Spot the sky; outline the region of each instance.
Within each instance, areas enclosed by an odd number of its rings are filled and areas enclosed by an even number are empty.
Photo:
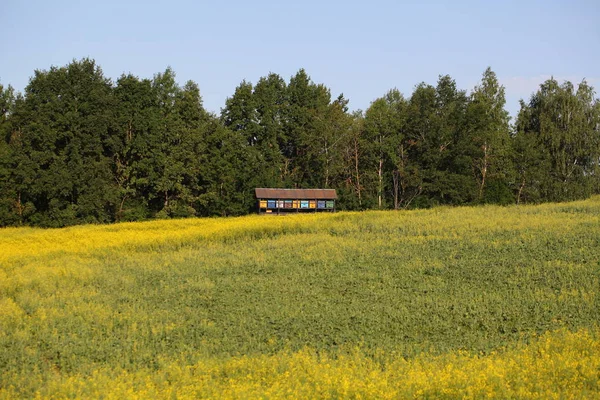
[[[461,1],[381,1],[312,1],[259,0],[247,1],[134,1],[0,0],[0,83],[22,91],[35,71],[68,64],[74,59],[92,58],[100,65],[105,75],[114,81],[125,72],[147,79],[171,66],[180,85],[191,79],[199,84],[206,109],[217,114],[242,80],[253,82],[273,71],[287,80],[301,68],[305,69],[315,83],[322,83],[331,89],[333,98],[342,92],[349,101],[350,110],[366,110],[371,102],[396,87],[408,98],[419,82],[435,84],[439,76],[447,74],[455,79],[459,88],[470,91],[480,80],[485,69],[490,66],[506,89],[507,109],[514,117],[518,111],[520,98],[527,100],[543,81],[552,76],[561,82],[567,80],[577,83],[584,79],[600,90],[600,0],[542,1]]]

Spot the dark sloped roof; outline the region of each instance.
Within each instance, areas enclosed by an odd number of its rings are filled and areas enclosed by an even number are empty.
[[[285,189],[263,188],[256,188],[255,191],[256,198],[261,199],[337,199],[336,189]]]

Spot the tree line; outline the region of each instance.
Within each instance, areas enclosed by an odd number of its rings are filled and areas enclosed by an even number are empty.
[[[170,68],[148,80],[127,73],[112,83],[92,59],[81,59],[61,67],[36,72],[22,94],[0,84],[0,226],[31,225],[49,227],[158,218],[246,214],[255,210],[254,187],[310,188],[336,188],[339,194],[338,208],[347,210],[420,208],[443,205],[531,203],[580,199],[600,192],[600,105],[592,87],[584,81],[577,86],[548,79],[527,102],[521,101],[520,110],[513,125],[505,109],[505,90],[490,67],[484,72],[480,83],[469,92],[460,89],[449,75],[440,76],[436,85],[417,84],[409,98],[394,89],[372,102],[366,111],[350,112],[344,95],[333,97],[326,85],[314,83],[302,68],[287,81],[272,72],[254,84],[243,80],[217,116],[204,109],[199,87],[193,80],[179,87]]]

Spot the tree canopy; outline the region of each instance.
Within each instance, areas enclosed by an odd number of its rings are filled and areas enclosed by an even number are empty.
[[[0,226],[28,224],[49,227],[158,218],[246,214],[255,209],[254,187],[335,188],[339,194],[339,209],[392,209],[484,203],[503,204],[581,199],[600,192],[600,104],[592,87],[585,81],[576,84],[549,79],[526,101],[521,101],[520,111],[513,125],[505,108],[505,90],[490,67],[484,71],[480,83],[469,91],[459,89],[451,76],[441,75],[435,86],[419,82],[408,96],[392,88],[363,111],[348,111],[348,99],[315,82],[303,68],[287,80],[273,72],[254,83],[242,81],[217,116],[204,109],[199,85],[191,80],[180,86],[171,67],[147,80],[128,73],[111,82],[93,59],[81,59],[60,67],[36,71],[22,94],[0,84]]]

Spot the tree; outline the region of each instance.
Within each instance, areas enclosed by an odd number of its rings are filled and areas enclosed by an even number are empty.
[[[174,72],[169,67],[164,73],[156,74],[152,82],[152,88],[157,104],[155,114],[158,118],[151,135],[152,153],[149,171],[151,190],[149,200],[151,208],[160,217],[181,217],[195,215],[196,211],[193,205],[199,192],[203,190],[199,182],[199,175],[204,174],[212,166],[200,164],[201,157],[206,151],[206,132],[210,117],[203,108],[199,89],[197,85],[190,81],[182,88],[177,85]]]
[[[484,73],[480,85],[476,86],[471,95],[467,110],[467,120],[468,137],[463,150],[471,155],[473,162],[473,169],[478,188],[477,200],[481,202],[489,202],[506,204],[512,202],[512,195],[510,191],[510,183],[512,175],[512,170],[510,154],[510,134],[508,113],[505,109],[505,88],[499,84],[495,73],[488,67]]]
[[[540,146],[536,135],[530,133],[531,114],[531,110],[521,99],[520,104],[520,110],[515,127],[516,132],[512,140],[513,153],[512,151],[513,162],[516,178],[515,184],[513,189],[515,193],[516,203],[537,203],[543,201],[546,195],[543,191],[545,183],[549,176],[550,167],[549,157],[545,148]]]
[[[201,155],[200,163],[204,166],[200,179],[201,192],[197,200],[200,215],[240,215],[249,212],[254,203],[254,197],[248,182],[254,171],[247,168],[248,156],[247,145],[239,134],[222,126],[216,118],[210,116],[204,128],[206,152]]]
[[[408,142],[411,146],[412,157],[416,160],[421,181],[418,185],[421,189],[421,193],[416,198],[417,206],[429,206],[434,202],[428,195],[431,177],[434,176],[439,164],[439,154],[444,152],[447,148],[447,145],[437,147],[431,143],[431,137],[436,129],[437,119],[436,89],[433,86],[422,83],[416,86],[408,102],[405,131],[407,136]]]
[[[342,159],[341,162],[341,172],[340,181],[337,185],[337,188],[340,193],[338,207],[342,209],[355,209],[359,210],[366,207],[366,203],[364,197],[364,181],[363,158],[365,153],[365,149],[368,147],[364,132],[364,117],[362,111],[355,111],[350,117],[350,125],[348,129],[348,133],[341,142],[340,149]]]
[[[252,84],[244,80],[236,89],[234,94],[231,98],[227,98],[225,107],[222,111],[221,116],[221,120],[224,126],[235,132],[240,132],[247,142],[248,146],[255,146],[258,140],[258,117],[256,108],[253,97],[253,88]]]
[[[244,81],[237,87],[233,96],[227,99],[225,107],[222,111],[221,120],[226,127],[242,136],[247,144],[247,163],[246,168],[256,172],[250,178],[254,187],[276,187],[285,186],[286,163],[280,147],[285,141],[283,127],[283,112],[287,105],[285,81],[275,74],[270,74],[266,77],[260,78],[254,89],[251,83]]]
[[[465,92],[457,89],[455,81],[447,75],[440,77],[436,87],[422,83],[416,87],[409,101],[407,112],[406,134],[417,167],[413,169],[413,185],[418,185],[420,193],[415,200],[417,206],[429,206],[439,204],[464,204],[474,200],[476,191],[472,176],[472,160],[469,154],[464,152],[464,145],[467,140],[465,129],[465,116],[468,100]]]
[[[0,226],[22,223],[23,218],[23,208],[19,190],[15,177],[16,157],[15,152],[18,145],[13,142],[10,117],[14,110],[16,100],[14,90],[9,84],[6,88],[0,83],[0,185]]]
[[[385,96],[374,101],[366,112],[364,127],[367,140],[371,145],[367,151],[371,155],[370,162],[372,170],[376,171],[377,181],[377,205],[380,209],[385,206],[384,195],[390,185],[387,178],[391,175],[393,200],[393,206],[396,210],[400,205],[400,186],[401,175],[406,183],[408,168],[408,159],[407,144],[405,132],[406,114],[407,103],[401,93],[396,89],[392,89]]]
[[[449,75],[440,76],[436,89],[436,129],[438,133],[433,138],[431,147],[432,157],[437,163],[437,168],[427,185],[434,198],[441,203],[454,205],[467,204],[475,200],[477,190],[472,178],[473,159],[471,154],[465,151],[466,143],[471,142],[466,127],[466,112],[468,101],[465,91],[458,90],[455,82]]]
[[[548,201],[563,201],[587,197],[592,193],[597,181],[597,170],[600,151],[599,138],[599,130],[600,118],[598,100],[594,98],[593,88],[583,81],[576,90],[571,82],[566,82],[561,85],[554,79],[549,79],[541,85],[539,90],[532,96],[528,104],[522,102],[517,124],[518,152],[522,158],[524,154],[524,144],[540,149],[535,156],[547,167],[547,171],[533,174],[526,170],[520,173],[521,187],[518,192],[520,196],[531,191],[527,185],[532,186],[539,192],[539,198]]]
[[[13,127],[10,141],[13,145],[15,168],[18,173],[13,178],[17,187],[17,200],[18,208],[30,205],[36,210],[24,222],[49,226],[62,226],[82,222],[111,222],[114,218],[112,211],[116,200],[110,165],[111,160],[109,146],[113,117],[113,101],[110,81],[104,77],[100,68],[91,59],[84,59],[60,68],[53,67],[48,71],[36,71],[25,91],[24,98],[16,103],[15,110],[11,118]]]
[[[285,110],[288,105],[285,81],[277,74],[271,73],[266,77],[260,78],[255,87],[253,95],[257,118],[259,127],[256,133],[256,146],[252,149],[255,150],[253,157],[259,161],[256,169],[261,182],[254,187],[286,187],[285,177],[286,169],[286,161],[280,147],[285,143],[285,135],[283,123]]]
[[[119,199],[116,212],[116,220],[138,220],[146,218],[151,214],[148,208],[149,187],[148,170],[149,159],[152,155],[150,150],[153,146],[153,142],[150,137],[158,120],[156,102],[152,89],[152,82],[148,79],[141,80],[132,74],[120,76],[114,89],[114,94],[116,101],[116,130],[112,140],[113,154],[113,172],[118,189]]]
[[[342,171],[342,148],[344,141],[349,134],[352,123],[352,118],[348,113],[348,100],[344,98],[343,94],[340,94],[335,101],[331,102],[325,110],[323,114],[316,112],[316,122],[315,126],[317,130],[315,133],[316,139],[315,141],[318,146],[316,149],[317,169],[316,173],[322,175],[320,187],[328,188],[338,185]]]
[[[315,175],[312,170],[316,168],[315,164],[316,147],[313,141],[315,133],[315,117],[325,109],[330,101],[330,94],[328,89],[323,86],[318,86],[313,83],[305,70],[301,69],[295,75],[291,77],[287,89],[288,104],[284,116],[284,140],[281,144],[281,149],[286,159],[286,172],[285,177],[293,187],[310,187],[315,185]]]

